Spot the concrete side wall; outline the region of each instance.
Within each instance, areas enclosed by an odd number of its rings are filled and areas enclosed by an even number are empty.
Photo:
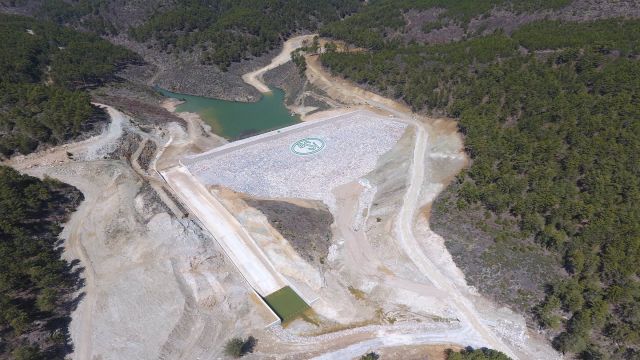
[[[162,172],[163,176],[169,185],[220,244],[226,253],[237,267],[245,278],[258,294],[264,297],[284,287],[289,285],[277,271],[251,237],[241,225],[210,192],[191,175],[186,168],[179,166]]]
[[[222,146],[214,148],[203,153],[184,157],[180,162],[182,164],[188,164],[201,158],[209,156],[213,154],[221,155],[234,150],[239,147],[247,146],[265,139],[273,140],[278,138],[295,132],[309,129],[347,118],[353,117],[356,113],[367,114],[374,117],[379,117],[381,116],[362,110],[355,110],[355,111],[326,118],[304,122],[247,138],[231,142]]]

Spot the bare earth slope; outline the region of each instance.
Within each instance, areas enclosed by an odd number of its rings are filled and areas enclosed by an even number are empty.
[[[127,132],[137,132],[126,116],[112,108],[108,108],[113,121],[104,134],[79,143],[52,149],[43,154],[13,159],[10,165],[36,176],[51,176],[78,187],[86,198],[64,229],[66,256],[81,261],[86,285],[82,290],[85,295],[78,308],[72,315],[71,334],[75,349],[73,359],[134,359],[179,358],[198,346],[199,339],[208,345],[223,341],[233,330],[240,332],[262,322],[260,315],[251,310],[255,308],[244,282],[232,268],[211,237],[188,219],[175,218],[157,192],[134,171],[126,161],[102,159],[119,146],[117,140]],[[66,151],[73,153],[74,160],[67,158]],[[233,314],[245,314],[241,320]]]

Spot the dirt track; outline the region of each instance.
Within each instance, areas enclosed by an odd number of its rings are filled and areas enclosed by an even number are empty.
[[[455,304],[462,322],[467,323],[489,344],[491,348],[500,350],[516,360],[517,355],[505,344],[489,329],[483,323],[470,301],[444,278],[438,269],[428,257],[422,251],[412,229],[416,212],[419,206],[419,201],[424,181],[424,167],[428,138],[422,124],[415,122],[415,126],[418,130],[415,144],[412,171],[409,177],[409,187],[404,198],[403,204],[398,215],[398,220],[396,224],[397,238],[400,244],[416,266],[429,278],[436,288],[440,289]]]
[[[305,35],[292,38],[288,40],[283,44],[283,48],[280,54],[273,58],[271,62],[266,66],[242,76],[243,81],[255,87],[259,91],[263,93],[267,93],[271,91],[267,85],[262,80],[262,75],[268,71],[273,69],[291,60],[291,52],[303,46],[303,42],[312,40],[315,35]]]

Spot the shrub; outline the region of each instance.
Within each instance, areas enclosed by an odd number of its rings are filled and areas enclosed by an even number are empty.
[[[370,352],[366,354],[361,356],[360,360],[377,360],[381,357],[376,353],[374,352]]]
[[[245,340],[239,337],[235,337],[229,340],[225,345],[224,351],[226,355],[235,358],[239,358],[249,353],[253,352],[255,347],[257,344],[257,340],[254,336],[250,336]]]
[[[242,348],[244,344],[244,342],[241,338],[235,337],[234,337],[227,342],[224,349],[225,354],[232,357],[237,358],[243,356]]]

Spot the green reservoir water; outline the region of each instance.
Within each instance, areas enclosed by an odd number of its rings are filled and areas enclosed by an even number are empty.
[[[164,96],[186,101],[175,109],[180,112],[196,112],[212,127],[213,132],[227,139],[233,140],[246,137],[291,125],[300,122],[298,115],[292,117],[284,105],[284,92],[280,89],[272,89],[272,94],[264,94],[258,102],[252,103],[236,102],[175,93],[159,88],[155,89]]]
[[[279,316],[283,322],[287,322],[295,318],[309,308],[309,305],[292,289],[288,286],[280,289],[264,298],[265,301],[269,306]]]

